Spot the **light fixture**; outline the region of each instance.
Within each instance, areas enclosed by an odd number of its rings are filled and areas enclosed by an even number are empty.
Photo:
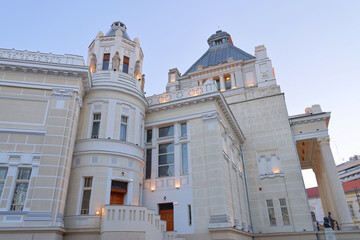
[[[176,189],[179,189],[180,188],[180,184],[176,184],[178,185],[175,185]]]
[[[96,211],[95,213],[96,215],[100,215],[100,211]]]
[[[133,182],[133,179],[129,179],[129,182]]]
[[[178,203],[179,202],[174,202],[173,205],[177,205]]]
[[[152,187],[151,190],[151,192],[154,192],[155,188],[156,187]]]

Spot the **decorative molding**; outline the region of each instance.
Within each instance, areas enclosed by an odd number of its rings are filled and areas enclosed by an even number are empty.
[[[66,55],[61,55],[49,53],[45,53],[24,51],[12,49],[1,49],[0,47],[0,58],[22,60],[36,62],[55,63],[75,65],[79,65],[84,66],[84,61],[83,57],[75,55],[65,54]]]
[[[54,97],[65,98],[71,98],[73,90],[68,89],[54,88],[52,92],[52,96]]]

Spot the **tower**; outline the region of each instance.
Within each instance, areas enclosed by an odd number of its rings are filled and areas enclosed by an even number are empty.
[[[121,22],[114,22],[106,34],[99,32],[89,47],[88,60],[92,77],[92,87],[83,100],[83,107],[80,113],[80,121],[74,153],[66,210],[65,225],[67,229],[82,228],[80,221],[86,220],[90,226],[98,228],[99,215],[106,215],[105,205],[133,205],[137,206],[141,203],[144,160],[143,140],[145,111],[148,106],[144,96],[141,74],[143,55],[138,38],[131,40],[126,30],[126,26]]]

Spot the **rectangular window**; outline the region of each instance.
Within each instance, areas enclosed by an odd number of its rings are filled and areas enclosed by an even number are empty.
[[[93,116],[93,122],[91,138],[93,139],[97,139],[99,136],[100,124],[101,118],[101,114],[99,113],[94,113]]]
[[[220,90],[220,81],[221,80],[217,79],[216,80],[217,89]]]
[[[7,168],[0,168],[0,198],[2,193],[4,187],[7,174]]]
[[[158,176],[161,177],[174,176],[174,143],[167,143],[165,144],[159,144],[158,164]]]
[[[172,126],[174,125],[170,126],[159,128],[159,137],[173,136],[174,134],[174,126]]]
[[[348,207],[350,214],[352,218],[355,218],[355,214],[352,203],[348,203]]]
[[[188,158],[187,143],[183,143],[185,144],[181,144],[181,156],[182,160],[181,165],[182,166],[181,170],[181,174],[183,175],[187,175],[188,173]]]
[[[191,205],[188,205],[188,209],[189,223],[190,227],[192,224],[192,220],[191,209]]]
[[[24,206],[28,188],[30,178],[32,169],[26,168],[19,168],[15,186],[15,188],[12,200],[10,207],[10,211],[22,211]]]
[[[120,137],[120,141],[126,141],[127,130],[127,126],[128,118],[123,116],[121,118],[121,122]]]
[[[109,66],[110,55],[111,54],[107,53],[105,55],[104,53],[103,61],[103,65],[102,70],[108,70]]]
[[[152,129],[148,129],[150,130],[147,130],[147,136],[146,134],[147,137],[146,142],[149,142],[147,143],[152,142]]]
[[[231,81],[230,77],[225,77],[225,88],[228,89],[226,90],[231,89]]]
[[[84,178],[83,193],[82,202],[80,214],[84,215],[88,215],[89,214],[90,200],[91,196],[92,182],[93,178],[91,177],[86,177]]]
[[[129,63],[129,57],[125,56],[124,55],[123,64],[123,71],[124,73],[128,73]]]
[[[267,207],[268,211],[268,215],[270,224],[270,226],[276,226],[276,222],[275,213],[274,209],[273,202],[272,200],[266,200]]]
[[[289,225],[290,223],[288,211],[286,203],[286,199],[279,199],[281,211],[283,221],[284,225]]]
[[[187,127],[186,123],[182,123],[181,126],[181,137],[186,137],[187,135]]]
[[[146,152],[146,164],[145,175],[145,179],[151,179],[151,167],[152,163],[151,165],[152,157],[152,149],[147,149]]]

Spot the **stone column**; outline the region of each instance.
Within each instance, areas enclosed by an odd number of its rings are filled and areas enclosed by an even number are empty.
[[[347,206],[344,192],[338,174],[336,167],[330,147],[330,141],[329,137],[323,137],[317,139],[319,144],[319,149],[321,154],[322,162],[320,166],[324,172],[327,178],[327,182],[329,187],[326,190],[330,191],[326,195],[331,199],[333,204],[329,204],[334,205],[335,209],[330,209],[335,212],[333,214],[337,219],[342,229],[350,229],[354,228],[354,224],[351,217]],[[327,213],[324,214],[327,216]],[[332,207],[328,206],[326,207]]]
[[[218,76],[220,77],[220,89],[221,91],[225,91],[225,80],[223,75]]]
[[[231,84],[231,88],[233,89],[237,87],[236,84],[235,79],[235,75],[233,71],[231,74],[230,72]]]

